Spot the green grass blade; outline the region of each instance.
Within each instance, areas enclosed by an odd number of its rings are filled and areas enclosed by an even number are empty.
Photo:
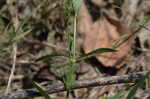
[[[139,87],[142,87],[140,86],[144,85],[144,83],[147,77],[148,78],[150,74],[150,70],[147,74],[146,72],[146,75],[142,77],[142,78],[138,80],[137,84],[133,86],[129,92],[127,97],[125,98],[128,99],[133,99],[134,96]]]
[[[49,59],[54,57],[61,56],[68,57],[66,55],[60,54],[48,54],[50,55],[46,55],[39,58],[35,60],[36,62],[40,61],[44,61],[49,60]]]
[[[101,99],[121,99],[119,98],[125,94],[125,90],[122,90],[119,92],[114,96],[110,96],[106,97],[108,96],[104,97],[98,98]]]
[[[17,35],[23,32],[21,32],[22,30],[22,29],[25,25],[26,24],[27,24],[29,20],[30,19],[32,14],[29,15],[29,16],[23,19],[23,21],[21,21],[21,22],[15,33]]]
[[[125,34],[123,35],[122,35],[116,39],[114,40],[113,40],[112,44],[112,48],[114,48],[114,49],[118,47],[118,46],[119,41],[123,40],[122,41],[126,39],[130,36],[129,34]]]
[[[140,31],[142,29],[140,28],[144,28],[142,27],[150,21],[150,16],[148,16],[148,17],[138,23],[138,25],[134,30],[133,32],[136,33]]]
[[[95,55],[95,54],[99,54],[107,52],[116,52],[116,50],[108,48],[101,48],[97,49],[82,56],[76,59],[76,62],[78,62],[86,59]]]
[[[98,99],[111,99],[111,97],[103,96],[105,97],[101,97]]]
[[[9,19],[6,17],[0,15],[0,25],[7,25],[9,23]]]
[[[109,99],[120,99],[120,97],[124,95],[125,91],[123,90],[119,92],[114,96]]]
[[[73,0],[73,6],[76,13],[78,13],[83,2],[83,0]]]
[[[13,43],[21,39],[31,32],[33,30],[29,29],[31,30],[27,30],[26,32],[23,32],[19,35],[18,35],[11,40],[11,43]]]
[[[0,16],[0,25],[5,25],[5,23],[4,18],[6,21],[6,18],[2,16]]]
[[[0,55],[3,54],[7,54],[11,52],[9,50],[1,49],[0,50]]]
[[[51,98],[46,91],[44,91],[42,87],[37,83],[33,81],[32,83],[37,90],[39,91],[42,96],[44,96],[45,99],[51,99]]]
[[[12,37],[9,42],[9,44],[15,43],[17,41],[21,39],[32,31],[32,29],[25,30],[25,26],[28,22],[31,17],[32,16],[27,16],[29,17],[24,18],[21,22],[19,26],[16,30],[14,30]]]
[[[59,0],[47,0],[48,2],[48,3],[57,1]]]

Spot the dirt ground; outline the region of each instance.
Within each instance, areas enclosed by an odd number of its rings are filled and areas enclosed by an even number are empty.
[[[32,14],[31,19],[26,23],[25,27],[32,29],[30,33],[17,42],[17,53],[16,66],[14,76],[12,81],[11,86],[10,92],[14,92],[18,90],[25,89],[33,88],[31,81],[35,81],[42,84],[44,86],[58,82],[62,82],[63,78],[63,69],[55,67],[55,65],[64,64],[68,60],[64,57],[56,57],[45,61],[34,63],[35,60],[42,56],[54,53],[68,54],[67,44],[66,40],[67,38],[65,33],[68,25],[63,9],[58,7],[63,5],[63,0],[57,0],[53,2],[47,3],[43,0],[35,1],[37,0],[0,0],[0,16],[3,22],[2,24],[0,19],[0,49],[2,49],[4,45],[6,49],[10,51],[9,53],[1,54],[0,57],[0,93],[4,93],[6,89],[12,66],[13,62],[13,47],[14,46],[10,45],[6,47],[7,43],[11,39],[14,28],[24,19]],[[150,0],[85,0],[84,5],[86,9],[84,9],[82,4],[80,13],[78,14],[77,35],[77,55],[79,56],[85,53],[84,45],[85,35],[86,30],[92,26],[91,22],[96,22],[101,19],[101,12],[103,11],[109,15],[109,16],[117,18],[121,22],[125,24],[133,31],[140,21],[141,21],[150,15]],[[131,47],[130,52],[126,53],[125,58],[120,61],[124,62],[117,68],[114,66],[110,67],[100,63],[100,62],[95,56],[89,59],[81,62],[77,64],[76,80],[87,79],[99,76],[106,76],[121,75],[141,71],[149,70],[150,62],[150,36],[149,32],[150,22],[144,26],[137,34],[132,36],[132,43],[130,43]],[[86,88],[75,90],[73,94],[70,97],[70,99],[99,99],[104,96],[112,96],[121,90],[127,87],[129,84],[122,84],[118,85],[103,86],[92,88]],[[139,89],[136,94],[134,99],[149,99],[149,95],[146,91],[149,89],[149,85],[145,84],[145,86]],[[65,91],[60,93],[51,94],[52,99],[63,99]],[[33,99],[42,99],[42,97],[34,97]],[[126,94],[120,98],[125,99]],[[83,12],[87,9],[89,13]],[[17,21],[16,18],[16,14],[17,16]]]

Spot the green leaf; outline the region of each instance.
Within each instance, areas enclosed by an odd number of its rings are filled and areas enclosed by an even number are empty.
[[[116,52],[116,50],[108,48],[100,48],[98,49],[97,49],[82,56],[76,59],[76,62],[78,62],[93,56],[96,54],[99,54],[107,52]]]
[[[5,23],[3,19],[3,16],[0,16],[0,25],[4,25]]]
[[[1,49],[0,50],[0,54],[6,54],[11,52],[9,50]]]
[[[37,83],[33,81],[32,83],[37,90],[39,91],[42,96],[44,96],[45,99],[51,99],[51,98],[46,91],[44,91],[42,87]]]
[[[68,97],[72,88],[75,86],[75,77],[76,79],[75,70],[76,72],[75,64],[70,61],[69,62],[69,63],[66,69],[65,70],[63,79],[65,88],[67,92],[66,94],[66,98],[64,99],[68,99]]]
[[[50,3],[51,2],[59,1],[57,0],[46,0]]]
[[[18,28],[15,30],[13,35],[12,36],[12,37],[9,42],[10,44],[14,43],[19,40],[21,39],[32,31],[32,29],[29,29],[25,31],[24,28],[25,30],[25,26],[31,17],[31,15],[23,19],[23,22],[22,20]]]
[[[65,87],[67,91],[71,89],[71,88],[75,86],[75,71],[74,66],[68,66],[68,68],[66,69],[69,69],[65,72],[64,77],[63,81],[64,80]]]
[[[73,1],[71,0],[64,0],[64,3],[63,8],[66,15],[70,18],[70,17],[75,15],[75,10],[73,6]]]
[[[124,95],[125,91],[123,90],[119,92],[114,96],[109,99],[120,99],[120,97]]]
[[[62,54],[48,54],[50,55],[46,55],[39,58],[35,60],[36,62],[40,61],[44,61],[49,60],[49,59],[54,57],[61,56],[68,57]]]
[[[11,43],[13,43],[21,39],[31,32],[32,30],[31,29],[25,32],[23,32],[15,37],[11,40]]]
[[[138,81],[136,85],[133,86],[128,94],[129,95],[125,98],[128,99],[133,99],[133,97],[140,86],[141,87],[143,84],[144,86],[145,79],[149,77],[150,73],[150,71],[148,72],[147,72],[145,76],[141,77]]]
[[[7,25],[8,25],[10,20],[8,20],[10,19],[5,16],[0,15],[0,25],[6,26]]]
[[[23,33],[21,32],[24,26],[28,23],[30,18],[31,18],[31,15],[29,15],[29,16],[23,19],[23,22],[22,20],[18,28],[17,29],[15,34],[18,35],[19,33]]]
[[[73,41],[70,36],[69,43],[69,57],[73,57],[73,51],[74,53],[73,48],[74,50],[73,46],[74,48]]]
[[[101,99],[111,99],[111,97],[103,96],[105,97],[98,98]]]
[[[76,13],[78,13],[83,2],[83,0],[73,0],[73,7]]]
[[[140,28],[144,28],[142,27],[150,21],[150,16],[148,16],[148,17],[138,23],[138,26],[134,29],[134,33],[136,33],[140,31],[142,29]]]
[[[117,46],[119,42],[119,41],[127,39],[129,36],[129,34],[126,34],[122,35],[116,39],[114,40],[113,40],[112,44],[112,48],[117,48]]]
[[[124,95],[125,91],[126,90],[122,90],[119,92],[114,96],[110,96],[106,97],[108,96],[104,97],[98,98],[101,99],[120,99],[120,97]]]

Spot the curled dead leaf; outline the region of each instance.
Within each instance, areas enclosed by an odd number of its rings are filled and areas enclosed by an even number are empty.
[[[85,38],[83,46],[85,53],[87,53],[96,49],[101,48],[112,48],[112,44],[114,40],[118,39],[121,35],[128,34],[130,35],[131,33],[130,29],[122,23],[120,21],[116,20],[113,19],[108,16],[106,16],[93,23],[90,28],[89,31],[85,32]],[[130,50],[131,46],[131,40],[128,40],[123,43],[117,48],[118,51],[114,53],[110,52],[101,54],[95,57],[103,64],[103,65],[107,67],[111,67],[120,68],[121,64],[122,64],[123,60]]]
[[[80,10],[78,15],[78,19],[76,20],[78,20],[77,27],[77,31],[81,33],[83,33],[87,31],[89,31],[90,28],[89,27],[93,24],[92,19],[85,4],[86,3],[83,3]]]
[[[121,36],[126,34],[129,36],[133,35],[132,34],[130,29],[124,24],[120,21],[115,18],[113,18],[105,14],[105,15],[98,20],[94,22],[93,21],[90,14],[89,13],[87,9],[85,4],[82,5],[78,18],[79,16],[78,24],[77,26],[78,32],[83,33],[85,38],[84,39],[83,45],[83,49],[85,53],[88,53],[96,49],[101,48],[112,48],[112,45],[113,41],[117,39]],[[128,54],[130,50],[132,43],[132,39],[126,39],[126,38],[122,40],[118,40],[119,45],[120,44],[117,48],[118,51],[114,53],[110,52],[104,53],[96,56],[97,60],[101,62],[105,67],[109,67],[120,68],[124,62],[124,60]]]

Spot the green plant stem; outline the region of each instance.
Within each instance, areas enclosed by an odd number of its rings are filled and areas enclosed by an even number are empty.
[[[74,22],[74,27],[73,40],[73,57],[75,60],[76,54],[76,17],[77,15],[75,13]]]

